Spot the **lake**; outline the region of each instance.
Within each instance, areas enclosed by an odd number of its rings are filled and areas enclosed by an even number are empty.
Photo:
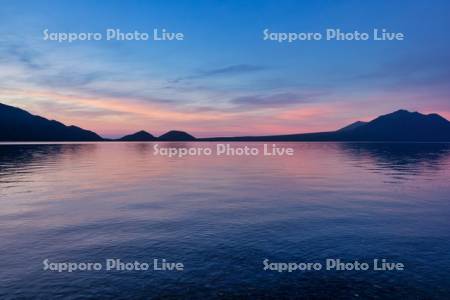
[[[155,155],[152,143],[104,143],[0,144],[0,299],[30,298],[50,299],[54,298],[83,299],[89,298],[154,299],[308,298],[359,299],[375,298],[448,299],[450,292],[450,144],[428,143],[276,143],[294,149],[293,156],[199,156],[171,157]],[[375,259],[404,264],[404,270],[325,270],[326,259],[339,259],[344,262],[371,262]],[[184,270],[105,270],[106,259],[119,259],[124,262],[159,262],[182,263]],[[267,269],[264,261],[274,263],[320,263],[322,270],[295,270],[291,272]],[[45,268],[45,260],[59,266],[72,262],[80,268],[82,263],[92,262],[102,264],[99,270],[60,271]],[[159,143],[159,146],[178,148],[209,147],[215,143]],[[230,143],[236,145],[262,146],[257,143]]]

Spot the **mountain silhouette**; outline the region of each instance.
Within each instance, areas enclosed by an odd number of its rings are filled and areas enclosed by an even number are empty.
[[[0,141],[102,141],[103,139],[95,133],[75,126],[67,126],[59,122],[53,120],[49,120],[42,117],[33,115],[21,109],[11,106],[5,105],[0,103]]]
[[[350,124],[336,131],[347,131],[352,130],[356,128],[364,125],[368,123],[366,122],[361,121],[357,121],[355,122]]]
[[[141,131],[123,137],[117,141],[364,141],[445,142],[450,142],[450,122],[438,114],[422,114],[418,112],[410,112],[406,110],[399,110],[392,113],[380,116],[369,122],[358,121],[335,131],[284,135],[223,137],[203,138],[198,139],[183,131],[170,131],[157,138],[145,131]],[[21,109],[0,103],[0,141],[108,141],[94,132],[74,126],[67,126],[59,122],[31,114]]]
[[[154,141],[158,139],[151,134],[145,131],[140,131],[133,134],[127,135],[119,139],[119,141]]]
[[[390,114],[380,116],[364,125],[355,128],[342,133],[344,138],[358,141],[362,140],[379,141],[450,141],[450,122],[444,118],[437,114],[430,114],[426,115],[416,112],[410,112],[406,110],[399,110]]]
[[[267,136],[226,137],[199,139],[205,141],[384,141],[439,142],[450,142],[450,122],[444,118],[437,114],[430,114],[426,115],[416,112],[410,112],[406,110],[399,110],[392,113],[381,116],[369,122],[356,122],[351,124],[336,131],[285,135]]]
[[[163,141],[193,141],[197,139],[193,136],[183,131],[180,131],[172,130],[158,137],[158,140]]]

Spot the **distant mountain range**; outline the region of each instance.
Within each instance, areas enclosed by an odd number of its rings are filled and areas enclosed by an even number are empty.
[[[294,134],[286,135],[264,136],[229,137],[209,138],[201,140],[210,141],[391,141],[395,142],[399,141],[428,142],[450,142],[450,122],[444,118],[437,114],[430,114],[426,115],[416,112],[410,112],[406,110],[399,110],[392,113],[380,116],[369,122],[358,121],[335,131],[314,133]]]
[[[156,141],[157,139],[156,137],[149,133],[145,131],[140,131],[133,134],[127,135],[119,139],[119,141]]]
[[[160,136],[156,137],[145,131],[141,131],[125,136],[115,141],[389,141],[442,142],[450,142],[450,122],[436,113],[426,115],[416,112],[410,112],[402,109],[392,113],[381,116],[369,122],[358,121],[335,131],[284,135],[258,136],[219,137],[209,138],[197,138],[183,131],[170,131]],[[74,126],[68,126],[56,121],[33,115],[24,110],[0,103],[0,141],[112,141],[103,138],[94,132]]]
[[[117,140],[120,141],[193,141],[197,139],[193,136],[185,132],[181,131],[172,130],[158,137],[156,137],[149,133],[145,131],[140,131],[130,135],[127,135]]]
[[[193,141],[197,139],[193,136],[185,132],[181,131],[177,131],[173,130],[166,133],[159,137],[158,140],[163,141]]]
[[[21,109],[6,105],[0,103],[0,141],[99,141],[104,140],[100,136],[93,132],[74,126],[67,126],[59,122],[53,120],[49,120],[42,117],[33,115]]]

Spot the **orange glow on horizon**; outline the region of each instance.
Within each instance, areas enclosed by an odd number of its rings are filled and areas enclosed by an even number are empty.
[[[0,97],[10,104],[46,118],[58,120],[67,125],[74,125],[96,132],[102,136],[114,138],[133,133],[141,130],[145,130],[156,136],[160,135],[170,130],[182,130],[190,133],[197,137],[229,136],[244,135],[273,135],[315,132],[336,130],[358,120],[369,121],[381,114],[392,112],[385,103],[375,111],[367,112],[369,97],[366,101],[355,103],[340,102],[326,103],[310,103],[295,107],[283,108],[263,108],[247,109],[240,111],[213,110],[207,111],[182,111],[177,107],[171,109],[164,104],[145,102],[134,99],[121,99],[110,97],[89,97],[44,90],[14,90],[10,89],[0,91]],[[445,118],[450,119],[450,111],[440,111],[439,114]],[[420,112],[428,114],[434,112],[431,108],[427,107]],[[55,103],[55,107],[46,105],[50,102]],[[75,109],[65,109],[66,105]]]

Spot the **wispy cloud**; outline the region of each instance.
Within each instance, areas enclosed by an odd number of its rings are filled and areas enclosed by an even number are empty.
[[[97,60],[87,63],[83,58],[79,61],[67,54],[63,59],[51,57],[43,51],[39,51],[39,46],[2,40],[0,44],[0,62],[2,66],[0,70],[1,87],[34,90],[53,90],[64,93],[86,97],[111,98],[141,101],[164,104],[179,103],[175,100],[158,95],[166,81],[150,78],[138,70],[132,73],[115,71],[111,65],[103,64]]]
[[[326,92],[308,92],[298,93],[286,92],[284,93],[280,93],[269,95],[257,95],[245,96],[234,98],[231,102],[239,106],[258,107],[264,108],[275,107],[282,107],[312,102],[316,100],[321,96],[326,95]]]
[[[402,88],[414,88],[435,86],[444,84],[447,88],[450,77],[450,57],[446,54],[435,54],[437,55],[424,57],[422,56],[411,56],[396,60],[380,65],[378,69],[373,71],[355,75],[350,78],[350,80],[367,81],[374,83],[382,83],[384,87],[397,89]]]
[[[203,76],[207,77],[209,76],[224,75],[231,75],[262,71],[268,68],[261,66],[244,64],[240,64],[238,65],[233,65],[221,68],[213,69],[202,72],[199,76]]]
[[[4,40],[0,40],[0,54],[1,52],[0,61],[3,62],[11,62],[11,61],[19,63],[27,69],[34,70],[40,70],[45,68],[47,66],[40,59],[38,51],[32,49],[24,46],[17,43],[13,43]]]
[[[237,64],[218,68],[198,71],[191,75],[180,77],[176,79],[171,81],[171,83],[175,83],[180,82],[186,80],[192,80],[212,77],[225,76],[235,76],[250,73],[259,72],[268,69],[268,67],[260,65],[242,64]]]

